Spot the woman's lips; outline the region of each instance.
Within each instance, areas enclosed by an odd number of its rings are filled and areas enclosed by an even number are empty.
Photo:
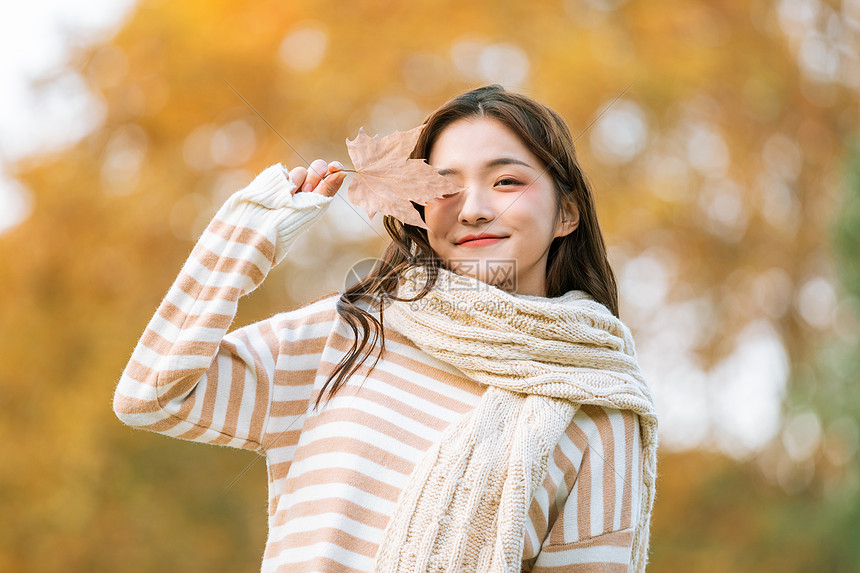
[[[459,246],[468,247],[475,247],[491,245],[497,243],[506,237],[483,237],[469,240],[459,243]]]

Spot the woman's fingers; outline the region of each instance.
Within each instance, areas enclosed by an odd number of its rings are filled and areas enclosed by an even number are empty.
[[[343,165],[338,161],[327,163],[321,159],[317,159],[310,164],[309,168],[297,167],[291,170],[289,174],[290,179],[298,188],[293,192],[316,192],[330,197],[336,194],[347,175],[343,171]]]
[[[323,159],[315,159],[310,165],[308,169],[308,173],[304,183],[301,188],[302,192],[310,192],[314,191],[322,179],[328,172],[328,165]]]
[[[320,185],[318,185],[315,191],[329,197],[334,196],[341,186],[347,174],[341,170],[343,170],[343,166],[339,161],[335,161],[328,164],[327,173]]]
[[[289,173],[289,179],[296,187],[293,193],[300,191],[304,183],[308,173],[308,170],[304,167],[300,166],[292,169]]]

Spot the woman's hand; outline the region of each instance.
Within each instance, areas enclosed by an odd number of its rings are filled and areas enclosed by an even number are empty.
[[[315,159],[308,168],[302,167],[296,167],[289,172],[289,178],[297,186],[293,193],[304,192],[314,192],[329,197],[336,195],[346,176],[343,165],[337,160],[327,164],[323,159]]]

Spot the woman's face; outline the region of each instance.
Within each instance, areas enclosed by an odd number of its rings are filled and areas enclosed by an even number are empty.
[[[578,224],[578,213],[559,213],[554,182],[549,173],[544,173],[545,164],[528,149],[514,132],[496,119],[476,117],[458,120],[444,129],[434,144],[428,162],[464,190],[424,206],[430,246],[449,269],[515,293],[546,296],[545,279],[548,250],[553,239],[571,233]]]

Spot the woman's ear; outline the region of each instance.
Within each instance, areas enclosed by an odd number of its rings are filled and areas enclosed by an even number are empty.
[[[579,226],[579,211],[575,201],[566,198],[562,201],[561,216],[557,225],[554,237],[562,237],[570,234]]]

